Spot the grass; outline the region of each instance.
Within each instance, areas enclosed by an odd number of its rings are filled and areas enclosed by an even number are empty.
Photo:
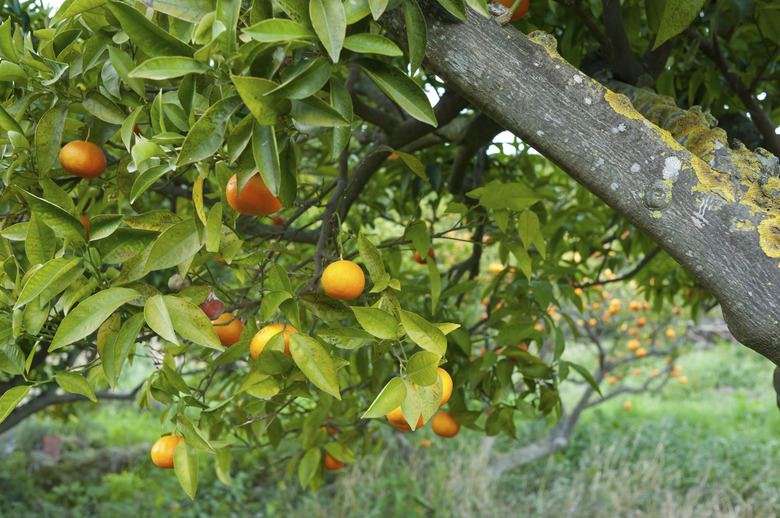
[[[183,495],[172,472],[152,468],[148,455],[150,428],[156,437],[159,423],[155,417],[118,404],[80,412],[78,420],[60,424],[48,418],[26,421],[18,430],[19,452],[0,456],[1,516],[31,516],[199,516],[378,517],[498,517],[531,515],[539,518],[572,516],[583,517],[771,517],[780,514],[777,432],[780,420],[771,383],[772,365],[743,347],[723,344],[686,355],[683,362],[689,384],[671,383],[662,393],[632,395],[632,411],[622,409],[622,399],[611,400],[585,413],[567,449],[551,458],[492,478],[488,469],[495,457],[534,440],[543,426],[518,420],[518,441],[501,436],[490,446],[479,433],[465,429],[454,439],[435,438],[427,428],[413,434],[385,433],[381,451],[326,477],[326,483],[316,494],[300,489],[296,480],[265,471],[251,455],[234,457],[233,487],[224,486],[213,476],[213,458],[204,456],[200,469],[200,490],[194,503]],[[60,472],[33,471],[30,461],[43,433],[62,433],[71,465],[86,462],[92,469],[75,470],[65,465]],[[105,474],[112,451],[129,453],[129,464],[121,471]],[[44,496],[36,505],[29,502],[32,492]],[[424,436],[433,439],[429,449],[419,446]]]

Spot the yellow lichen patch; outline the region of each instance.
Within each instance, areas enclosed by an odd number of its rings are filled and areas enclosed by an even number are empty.
[[[718,141],[718,133],[711,129],[701,125],[696,127],[688,128],[687,139],[684,146],[695,155],[699,157],[704,157],[714,150]],[[672,134],[679,138],[682,135]]]
[[[644,117],[636,110],[627,96],[607,90],[605,95],[605,99],[616,112],[628,118],[635,119],[644,119]]]
[[[547,52],[549,56],[555,59],[562,59],[557,50],[557,41],[555,37],[550,34],[543,31],[534,31],[527,35],[529,40],[542,46]]]
[[[765,254],[769,257],[777,258],[780,257],[780,218],[774,218],[772,219],[766,219],[760,223],[758,229],[760,240],[760,245]]]
[[[738,219],[734,218],[732,221],[732,230],[739,231],[752,231],[756,229],[752,222],[748,219]]]
[[[755,214],[757,212],[775,218],[780,217],[780,209],[776,200],[769,196],[766,193],[757,182],[753,182],[749,186],[747,191],[739,202],[751,208],[751,212]]]
[[[736,201],[736,188],[728,174],[713,169],[701,159],[694,158],[691,165],[699,181],[699,185],[693,187],[692,192],[705,192],[719,195],[728,202],[732,203]]]

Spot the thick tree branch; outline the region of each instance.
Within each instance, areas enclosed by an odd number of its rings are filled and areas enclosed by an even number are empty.
[[[734,337],[778,364],[780,358],[780,180],[766,176],[763,167],[776,159],[741,150],[729,151],[718,133],[701,121],[707,117],[693,112],[681,112],[662,130],[637,112],[627,97],[611,91],[567,63],[557,54],[555,38],[540,32],[525,36],[509,25],[503,27],[472,12],[463,23],[448,23],[434,15],[440,8],[433,2],[422,2],[428,19],[427,67],[477,107],[547,157],[657,243],[719,300]],[[398,41],[405,42],[404,14],[398,9],[386,13],[380,21]],[[670,132],[687,143],[688,150],[670,136]]]
[[[603,0],[603,19],[606,33],[611,43],[608,49],[608,57],[617,78],[630,84],[636,84],[643,71],[642,66],[633,53],[626,33],[621,10],[621,0]]]

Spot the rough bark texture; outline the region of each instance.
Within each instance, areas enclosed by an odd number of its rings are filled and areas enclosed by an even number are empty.
[[[509,25],[503,27],[470,11],[467,21],[457,24],[429,2],[425,7],[428,24],[427,66],[450,86],[502,126],[519,136],[654,240],[719,299],[731,333],[742,343],[780,365],[780,180],[765,173],[777,166],[772,157],[724,148],[725,136],[709,128],[706,115],[671,109],[656,118],[671,126],[676,119],[678,136],[691,150],[685,148],[666,130],[658,127],[638,112],[626,96],[612,91],[573,67],[557,54],[555,38],[539,32],[526,36]],[[381,18],[384,25],[401,43],[406,40],[403,15],[398,9]]]

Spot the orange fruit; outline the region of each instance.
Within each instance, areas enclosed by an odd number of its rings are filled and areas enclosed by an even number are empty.
[[[172,435],[162,437],[155,442],[151,450],[151,456],[153,463],[159,467],[167,469],[172,469],[174,466],[174,452],[179,442],[184,436]]]
[[[640,308],[641,310],[641,306],[640,302],[631,300],[629,304],[629,309],[632,311],[639,311]]]
[[[441,368],[438,368],[439,377],[441,377],[443,384],[442,400],[441,401],[439,407],[443,406],[446,402],[450,399],[453,388],[453,382],[451,377],[448,372]]]
[[[250,178],[238,194],[237,175],[233,175],[229,181],[226,188],[226,197],[229,204],[233,209],[242,214],[256,216],[264,216],[272,214],[276,212],[282,208],[282,204],[269,190],[259,173]]]
[[[97,178],[105,172],[107,164],[105,156],[102,149],[94,143],[79,140],[70,142],[63,147],[59,155],[60,165],[69,173],[82,178],[89,179]]]
[[[80,220],[86,231],[86,240],[89,241],[89,224],[90,218],[84,215],[80,215]]]
[[[632,403],[629,401],[625,401],[623,404],[623,408],[626,410],[631,410],[632,408]]]
[[[344,467],[345,463],[341,461],[337,460],[337,459],[327,452],[325,452],[324,461],[324,465],[325,469],[330,470],[338,470]]]
[[[432,443],[431,439],[425,438],[421,440],[420,447],[423,448],[429,448]]]
[[[298,333],[297,329],[290,325],[285,323],[275,323],[264,327],[254,336],[250,344],[250,353],[253,358],[257,359],[269,340],[274,336],[281,332],[283,333],[285,347],[284,352],[286,355],[291,356],[289,345],[289,337],[291,333]]]
[[[427,264],[427,258],[424,258],[416,251],[414,255],[414,261],[420,264]],[[429,257],[433,260],[435,260],[435,255],[432,247],[428,250],[427,256]]]
[[[641,347],[636,350],[636,355],[639,357],[643,357],[647,355],[647,350],[643,347]]]
[[[684,384],[686,384],[688,382],[688,378],[685,376],[681,376],[679,379],[679,383]]]
[[[670,328],[668,328],[665,332],[665,336],[670,339],[672,339],[676,337],[676,332],[674,329]]]
[[[647,320],[646,317],[642,316],[637,319],[637,326],[639,327],[643,327],[647,324]]]
[[[441,411],[434,416],[431,421],[431,426],[434,433],[440,436],[450,438],[458,434],[460,430],[460,425],[455,420],[449,412]]]
[[[322,275],[321,281],[323,289],[327,295],[335,299],[342,300],[350,300],[356,298],[362,293],[365,286],[365,277],[363,271],[356,263],[346,260],[340,260],[327,266]]]
[[[404,417],[402,413],[401,407],[400,406],[385,415],[390,423],[400,430],[405,431],[411,431],[411,427],[407,420]],[[423,419],[421,414],[417,424],[415,430],[423,426]]]
[[[212,321],[214,329],[221,342],[224,347],[229,347],[238,342],[244,329],[244,324],[231,313],[225,312],[218,318]],[[216,325],[218,324],[227,324],[225,325]]]

